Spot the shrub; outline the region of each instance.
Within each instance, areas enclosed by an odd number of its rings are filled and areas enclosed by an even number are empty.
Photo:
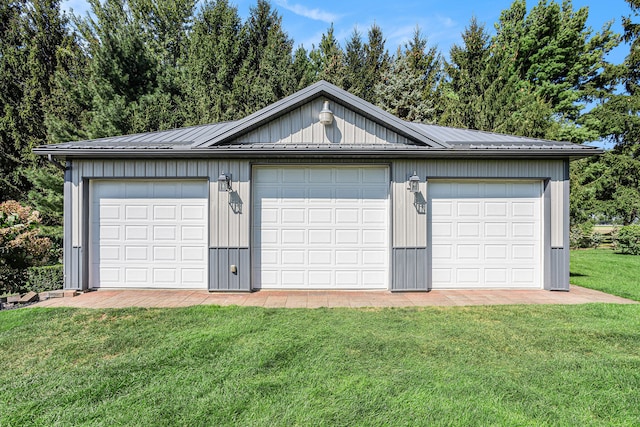
[[[586,222],[581,224],[572,225],[570,229],[570,248],[584,248],[597,247],[600,243],[602,239],[600,233],[594,233],[593,229],[594,227],[592,222]]]
[[[31,267],[26,270],[26,282],[25,291],[33,291],[38,293],[43,292],[61,289],[63,288],[63,280],[64,276],[62,263],[58,265]]]
[[[49,238],[40,236],[40,218],[38,212],[15,201],[7,201],[0,204],[0,265],[9,268],[18,269],[36,265],[45,265],[49,259],[52,244]]]
[[[24,285],[26,282],[26,270],[9,268],[5,266],[0,266],[0,295],[10,295],[20,293],[24,290]]]
[[[616,247],[619,252],[625,254],[640,255],[640,225],[630,225],[621,227],[617,234],[616,241]]]

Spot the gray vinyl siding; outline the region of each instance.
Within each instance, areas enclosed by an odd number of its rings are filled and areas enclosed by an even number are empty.
[[[330,108],[334,114],[334,120],[331,125],[325,126],[318,122],[318,115],[322,108],[324,99],[318,98],[238,138],[234,142],[240,144],[256,143],[325,144],[335,143],[340,144],[371,144],[408,143],[408,139],[385,127],[335,102],[330,102]]]

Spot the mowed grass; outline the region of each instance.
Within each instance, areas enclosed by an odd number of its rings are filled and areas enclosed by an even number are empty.
[[[640,256],[626,255],[616,253],[610,249],[585,249],[571,251],[570,272],[571,272],[570,283],[573,284],[640,301]]]
[[[640,425],[640,305],[593,304],[576,306],[502,306],[407,309],[274,309],[202,306],[180,309],[112,309],[97,310],[28,308],[0,313],[0,425],[183,425],[300,426],[449,425],[570,425],[581,426]]]

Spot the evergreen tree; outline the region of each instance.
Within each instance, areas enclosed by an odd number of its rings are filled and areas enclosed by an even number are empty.
[[[640,218],[640,145],[635,145],[608,151],[602,156],[582,160],[572,165],[572,176],[571,213],[572,219],[579,223],[592,218],[617,224],[626,225],[636,223]]]
[[[599,80],[593,82],[592,89],[599,104],[589,113],[584,116],[582,121],[598,128],[600,136],[611,140],[620,146],[632,145],[640,143],[640,23],[634,22],[629,15],[622,19],[624,31],[622,39],[630,45],[630,50],[623,63],[618,65],[606,64],[605,71]],[[627,0],[635,17],[640,16],[640,0]]]
[[[236,8],[229,5],[228,1],[224,0],[213,2],[206,2],[202,7],[195,20],[189,40],[188,54],[184,62],[185,79],[184,83],[186,95],[183,107],[188,117],[187,124],[198,124],[222,121],[234,118],[237,114],[232,103],[232,97],[234,78],[238,72],[242,60],[240,39],[241,21]]]
[[[91,7],[91,15],[83,19],[76,19],[76,24],[87,47],[90,60],[86,86],[91,98],[91,107],[84,126],[84,130],[91,138],[177,127],[185,121],[179,108],[182,95],[176,65],[185,47],[184,42],[193,10],[193,2],[186,0],[131,0],[124,2],[117,0],[89,0]]]
[[[611,24],[606,24],[601,32],[593,34],[586,24],[588,9],[583,7],[574,12],[571,0],[566,0],[560,5],[554,1],[542,0],[526,15],[526,8],[524,0],[516,0],[508,10],[503,13],[496,27],[497,33],[493,40],[494,52],[498,50],[508,55],[510,67],[519,79],[528,83],[535,100],[551,109],[553,119],[545,133],[547,138],[582,142],[595,139],[598,135],[596,129],[591,129],[587,123],[578,124],[586,102],[593,100],[590,89],[591,84],[600,78],[605,63],[604,57],[617,43],[616,35],[610,29]]]
[[[380,107],[394,115],[408,121],[417,122],[426,122],[433,117],[433,106],[426,102],[423,97],[424,91],[424,80],[411,67],[409,57],[399,49],[395,58],[387,70],[383,73],[381,81],[375,86],[376,97]]]
[[[146,41],[139,24],[135,21],[128,4],[117,0],[107,0],[103,3],[98,0],[89,0],[92,16],[77,21],[77,25],[88,47],[90,56],[88,86],[91,93],[91,115],[85,125],[88,136],[94,138],[131,133],[138,129],[134,127],[132,118],[134,106],[142,96],[153,93],[158,86],[158,62]]]
[[[442,71],[442,61],[436,47],[427,48],[427,40],[421,35],[420,30],[416,27],[413,37],[403,50],[399,48],[389,68],[383,72],[381,79],[375,86],[375,96],[379,106],[406,120],[418,122],[434,123],[440,113],[440,87]]]
[[[363,44],[361,35],[356,27],[353,31],[350,38],[347,42],[344,56],[345,60],[344,70],[343,89],[348,91],[359,97],[364,97],[365,73],[365,49]]]
[[[62,171],[49,164],[40,168],[29,169],[25,174],[33,187],[28,193],[26,199],[29,205],[38,211],[42,220],[41,235],[50,238],[58,248],[62,248],[63,230],[63,195],[64,175]]]
[[[334,35],[334,28],[332,23],[326,34],[323,34],[318,48],[312,49],[311,55],[311,59],[318,76],[317,80],[324,80],[337,86],[343,87],[343,81],[345,72],[344,63],[344,53]]]
[[[640,218],[640,50],[640,24],[634,23],[631,17],[623,17],[624,32],[622,39],[630,45],[630,51],[622,64],[607,66],[599,81],[594,82],[594,91],[599,97],[599,104],[583,119],[599,127],[600,135],[617,143],[614,149],[608,151],[602,156],[572,163],[571,217],[576,222],[582,222],[593,217],[615,223],[626,225],[636,223]],[[640,9],[640,2],[636,0],[627,0],[636,18]]]
[[[592,86],[602,78],[605,56],[617,43],[608,23],[600,33],[592,34],[590,29],[586,27],[587,9],[573,10],[571,1],[567,0],[560,5],[554,1],[542,0],[527,14],[525,0],[515,0],[509,9],[503,11],[496,26],[496,35],[489,39],[484,29],[473,20],[463,35],[464,47],[453,46],[451,53],[451,63],[447,65],[446,106],[441,122],[445,124],[456,125],[485,130],[512,133],[527,136],[583,142],[597,138],[597,132],[591,124],[580,119],[585,103],[594,99]]]
[[[364,47],[365,55],[365,63],[363,75],[363,79],[362,98],[372,103],[377,103],[375,87],[382,79],[382,75],[388,71],[390,64],[390,58],[385,46],[385,40],[381,28],[374,23],[368,32],[368,40]]]
[[[57,65],[52,77],[51,95],[46,105],[45,122],[49,142],[56,143],[87,139],[88,135],[85,128],[90,118],[92,105],[91,92],[87,84],[89,76],[89,63],[90,59],[85,51],[81,46],[76,33],[71,33],[59,48],[57,52]]]
[[[293,90],[300,90],[312,84],[316,81],[317,75],[314,71],[313,65],[305,48],[301,45],[295,50],[293,60],[292,71],[294,83],[297,82],[297,83]]]
[[[445,65],[445,72],[447,76],[447,80],[443,87],[444,97],[444,110],[439,122],[444,125],[473,129],[482,129],[480,116],[486,87],[484,77],[490,55],[489,44],[490,35],[486,31],[484,25],[478,23],[474,16],[471,21],[462,34],[462,45],[453,45],[450,51],[450,60]]]
[[[422,109],[429,112],[421,120],[432,123],[435,123],[442,113],[442,98],[443,60],[436,46],[428,47],[428,40],[423,35],[417,26],[412,38],[405,47],[404,55],[406,56],[410,71],[419,79],[421,90],[421,101]]]
[[[292,93],[296,83],[292,77],[292,50],[293,42],[282,29],[281,18],[266,0],[258,0],[256,7],[251,9],[250,15],[242,28],[241,35],[242,43],[240,53],[244,59],[234,81],[233,106],[236,113],[236,118],[243,117],[280,99]]]
[[[23,185],[17,172],[18,168],[22,161],[23,148],[26,142],[22,140],[22,130],[20,125],[19,114],[23,97],[23,85],[19,78],[24,75],[26,52],[21,48],[24,44],[23,25],[21,17],[25,6],[23,1],[5,1],[0,2],[0,120],[0,201],[18,198]]]
[[[22,199],[31,185],[23,174],[24,169],[34,167],[40,162],[32,153],[32,148],[47,142],[45,119],[47,103],[51,97],[52,85],[52,76],[58,65],[58,50],[68,37],[67,18],[60,11],[59,0],[5,1],[0,1],[0,150],[0,200],[15,199]]]

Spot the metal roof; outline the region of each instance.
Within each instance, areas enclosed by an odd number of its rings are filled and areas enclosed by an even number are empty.
[[[297,156],[343,154],[369,156],[389,155],[393,156],[446,157],[470,157],[474,156],[509,157],[537,156],[556,157],[584,157],[603,153],[600,149],[571,143],[530,138],[487,132],[416,123],[404,121],[357,97],[322,80],[241,120],[161,131],[127,135],[41,146],[34,149],[35,154],[74,157],[165,157],[169,156],[194,157],[210,156],[214,157],[233,156]],[[233,140],[320,96],[329,98],[406,137],[410,143],[370,144],[273,144],[269,143],[233,144]]]

